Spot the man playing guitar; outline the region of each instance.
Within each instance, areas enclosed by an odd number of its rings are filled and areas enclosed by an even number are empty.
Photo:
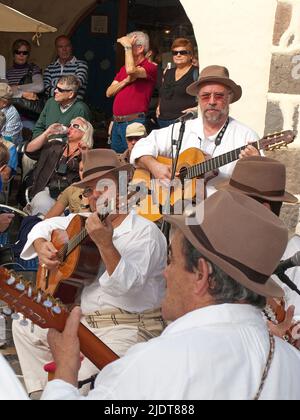
[[[156,225],[137,215],[132,210],[130,213],[118,212],[101,221],[98,212],[99,197],[104,204],[118,189],[118,177],[121,172],[126,175],[131,169],[131,165],[121,165],[115,152],[108,150],[87,151],[83,158],[83,179],[77,186],[84,189],[89,201],[92,212],[87,219],[86,228],[90,237],[98,248],[102,261],[96,281],[84,288],[81,295],[81,309],[84,316],[82,322],[119,356],[123,356],[132,345],[149,339],[160,334],[165,326],[159,310],[165,291],[165,284],[162,273],[166,265],[167,255],[166,240]],[[43,365],[51,361],[51,355],[47,342],[47,332],[35,326],[33,335],[29,328],[21,327],[19,323],[14,322],[13,331],[15,343],[28,392],[32,393],[43,389],[47,381],[46,375],[43,371]],[[24,259],[38,255],[40,263],[47,270],[55,270],[60,264],[57,250],[49,240],[54,229],[66,230],[75,215],[55,218],[42,222],[30,233],[22,255]],[[82,363],[81,378],[86,379],[99,371],[86,359]],[[91,267],[95,262],[91,256],[88,263]],[[98,184],[105,181],[105,187]]]
[[[225,67],[217,66],[209,66],[201,72],[199,80],[188,87],[186,92],[194,96],[198,96],[202,117],[187,123],[182,144],[181,152],[191,148],[201,149],[205,154],[215,157],[243,146],[245,147],[240,157],[259,155],[258,150],[252,146],[247,146],[251,142],[258,140],[258,135],[252,130],[229,116],[229,110],[230,104],[238,101],[242,95],[242,88],[229,78],[229,72]],[[148,137],[139,141],[135,146],[131,155],[131,163],[140,168],[148,170],[156,180],[160,180],[166,184],[171,180],[171,168],[156,161],[157,156],[174,157],[176,153],[176,145],[172,146],[174,140],[178,140],[180,123],[165,129],[153,131]],[[229,178],[236,163],[232,163],[221,168],[218,176]],[[215,181],[211,180],[207,185],[207,196],[216,191],[213,185]]]

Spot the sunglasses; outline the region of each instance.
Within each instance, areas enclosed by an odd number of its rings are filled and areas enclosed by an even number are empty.
[[[93,188],[89,187],[88,187],[84,189],[82,195],[85,198],[90,198],[93,194],[93,190],[94,192]]]
[[[64,89],[57,86],[56,86],[55,90],[56,90],[61,93],[73,92],[72,91],[72,89]]]
[[[71,123],[69,126],[69,128],[73,128],[79,130],[83,132],[87,132],[86,131],[83,127],[78,124]]]
[[[172,55],[175,56],[179,56],[177,55],[184,56],[191,55],[191,52],[186,50],[182,50],[178,51],[172,51]]]
[[[29,55],[29,51],[22,51],[16,50],[15,49],[14,54],[18,55],[22,55],[27,56]]]

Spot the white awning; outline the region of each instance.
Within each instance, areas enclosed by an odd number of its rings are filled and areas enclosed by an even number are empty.
[[[57,29],[44,23],[25,15],[14,9],[0,3],[0,32],[31,32],[35,33],[56,32]]]

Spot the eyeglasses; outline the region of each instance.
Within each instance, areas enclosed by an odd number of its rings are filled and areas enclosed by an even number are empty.
[[[15,49],[14,54],[18,55],[22,55],[27,56],[29,55],[29,51],[22,51],[16,50]]]
[[[55,90],[56,90],[61,93],[73,92],[72,91],[72,89],[64,89],[57,86],[56,86]]]
[[[89,187],[88,187],[84,189],[82,194],[84,198],[90,198],[93,194],[93,190],[94,192],[93,188]]]
[[[173,56],[178,56],[178,55],[182,56],[191,55],[191,52],[186,50],[181,50],[177,51],[173,50],[172,53]]]
[[[225,93],[204,93],[199,96],[201,100],[201,101],[206,102],[204,101],[209,101],[212,96],[216,101],[222,101],[224,100],[226,96]]]

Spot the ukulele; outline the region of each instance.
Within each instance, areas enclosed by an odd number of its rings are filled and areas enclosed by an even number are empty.
[[[50,270],[39,264],[37,275],[37,288],[42,290],[47,293],[60,299],[63,303],[68,304],[74,303],[76,297],[83,287],[92,283],[97,279],[101,262],[101,256],[97,247],[89,236],[86,227],[85,229],[86,218],[76,215],[72,220],[66,230],[53,230],[51,238],[51,242],[58,251],[57,256],[60,262],[59,268]],[[116,210],[121,211],[131,207],[131,199],[138,193],[139,183],[135,187],[135,191],[131,191],[124,202],[119,203],[109,211],[99,217],[102,222]]]
[[[219,168],[239,159],[240,153],[244,150],[246,146],[244,146],[206,161],[204,153],[200,149],[194,148],[190,148],[179,155],[178,163],[176,172],[179,173],[178,180],[178,186],[171,189],[163,186],[155,180],[153,180],[150,172],[146,170],[136,169],[133,177],[132,184],[138,183],[144,184],[144,188],[148,190],[148,195],[141,202],[138,209],[138,213],[142,216],[154,222],[161,220],[163,213],[163,207],[167,205],[174,206],[176,202],[183,199],[191,201],[196,195],[196,179],[202,177],[206,174],[213,173]],[[251,144],[259,150],[271,151],[280,149],[286,147],[293,142],[296,136],[293,131],[283,131],[283,132],[271,134]],[[158,157],[157,162],[164,164],[171,167],[173,160],[165,157]]]
[[[57,330],[63,332],[69,313],[65,306],[60,303],[57,299],[35,288],[27,281],[13,272],[0,267],[0,300],[6,302],[9,307],[3,310],[4,314],[8,316],[12,314],[12,319],[17,319],[19,312],[25,317],[20,321],[20,325],[27,326],[28,324],[27,318],[35,324],[43,329],[52,328]],[[87,328],[82,324],[80,324],[78,334],[81,352],[99,369],[103,369],[106,365],[120,358],[107,346]]]

